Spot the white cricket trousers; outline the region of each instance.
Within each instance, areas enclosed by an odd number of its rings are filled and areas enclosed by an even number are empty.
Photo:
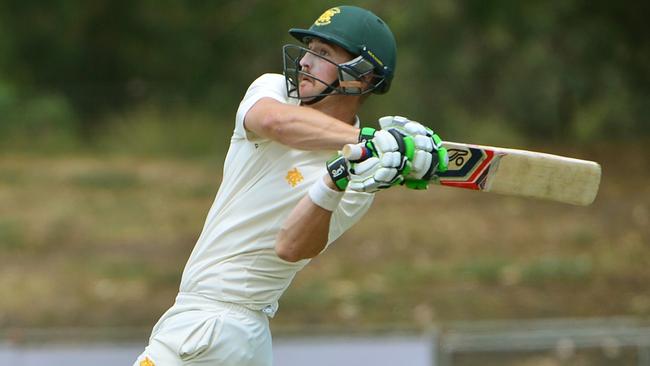
[[[240,305],[212,300],[197,294],[179,293],[174,304],[161,318],[154,327],[148,345],[133,366],[179,366],[183,365],[228,366],[272,366],[272,344],[268,318],[263,312],[251,310]]]

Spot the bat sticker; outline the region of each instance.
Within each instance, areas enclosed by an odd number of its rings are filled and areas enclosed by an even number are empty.
[[[498,156],[494,151],[472,147],[468,147],[465,149],[454,148],[448,149],[449,159],[449,166],[446,172],[438,174],[440,184],[442,185],[479,190],[484,190],[489,180],[489,174],[491,166],[498,162]]]

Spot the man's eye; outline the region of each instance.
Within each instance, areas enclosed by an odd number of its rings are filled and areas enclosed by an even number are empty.
[[[324,49],[320,49],[322,50],[319,50],[319,55],[324,56],[328,56],[329,54],[330,53],[326,50]]]

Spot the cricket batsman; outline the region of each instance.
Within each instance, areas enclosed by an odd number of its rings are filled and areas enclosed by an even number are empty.
[[[375,192],[398,185],[416,189],[425,189],[432,178],[446,167],[447,156],[439,137],[428,128],[402,117],[382,117],[379,122],[381,129],[361,128],[357,112],[371,94],[384,94],[389,90],[396,67],[396,44],[393,34],[384,21],[370,11],[355,6],[337,6],[326,11],[307,29],[290,29],[289,33],[302,45],[284,45],[284,74],[263,74],[250,85],[237,110],[234,131],[224,165],[223,179],[200,236],[183,272],[179,292],[172,307],[164,313],[153,329],[148,345],[135,362],[135,366],[215,365],[226,366],[260,366],[272,364],[272,346],[268,320],[278,311],[278,300],[297,272],[361,218],[370,207]],[[346,144],[358,144],[362,153],[351,162],[336,152]]]

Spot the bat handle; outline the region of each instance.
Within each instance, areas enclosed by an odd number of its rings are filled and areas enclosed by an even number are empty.
[[[343,146],[342,152],[343,156],[349,161],[354,162],[360,162],[372,157],[372,153],[369,148],[365,147],[363,143],[357,144],[347,144]]]

